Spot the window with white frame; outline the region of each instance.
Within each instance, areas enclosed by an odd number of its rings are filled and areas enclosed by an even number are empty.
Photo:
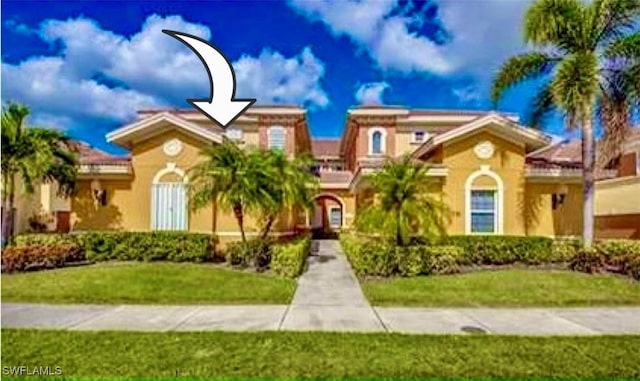
[[[337,228],[341,227],[342,223],[342,211],[340,207],[331,207],[330,210],[329,220],[331,228]]]
[[[636,153],[636,175],[639,176],[640,176],[640,151],[639,149]]]
[[[495,233],[497,230],[497,209],[498,205],[497,200],[497,194],[496,190],[471,190],[471,209],[470,211],[471,233]]]
[[[374,128],[369,130],[369,155],[381,155],[385,153],[386,149],[386,130],[382,128]]]
[[[237,128],[230,128],[226,130],[225,135],[230,139],[236,141],[241,141],[242,139],[243,134],[241,129]]]
[[[284,150],[286,142],[286,132],[284,128],[279,126],[269,127],[268,134],[268,148],[273,149]]]

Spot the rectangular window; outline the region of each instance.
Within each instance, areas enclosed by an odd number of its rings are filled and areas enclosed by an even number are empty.
[[[496,191],[492,190],[471,190],[471,233],[492,233],[496,232]]]
[[[334,207],[330,209],[330,224],[332,228],[337,228],[341,227],[342,221],[342,215],[341,208],[337,207]]]
[[[424,141],[425,136],[425,132],[421,130],[417,130],[419,131],[414,131],[413,136],[413,142],[418,143],[420,143]]]
[[[242,140],[242,135],[243,137],[242,130],[238,128],[229,128],[231,129],[227,129],[227,131],[225,133],[227,137],[228,138],[232,140],[238,141]]]
[[[268,145],[269,149],[276,149],[283,150],[285,149],[286,137],[285,129],[281,127],[273,127],[268,130]]]
[[[640,150],[636,152],[636,175],[639,176],[640,176]]]

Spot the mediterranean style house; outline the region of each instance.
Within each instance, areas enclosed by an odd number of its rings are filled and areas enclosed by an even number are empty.
[[[406,154],[430,164],[429,174],[433,177],[431,192],[453,211],[448,227],[449,234],[484,234],[574,236],[581,234],[582,214],[582,180],[579,160],[569,154],[576,148],[570,144],[553,142],[550,136],[519,124],[517,115],[491,112],[446,110],[420,110],[386,106],[363,106],[348,110],[342,136],[338,139],[312,139],[305,110],[295,106],[252,106],[224,131],[196,110],[147,110],[139,112],[137,120],[106,135],[107,141],[128,150],[128,156],[115,156],[79,142],[80,160],[78,193],[69,200],[58,200],[52,187],[37,195],[46,214],[51,217],[47,227],[61,231],[120,229],[135,231],[168,230],[214,233],[222,240],[240,237],[236,223],[230,212],[219,210],[216,205],[194,212],[188,206],[189,169],[199,160],[199,152],[203,147],[230,139],[245,147],[252,146],[268,149],[281,149],[288,154],[311,153],[315,157],[320,184],[314,213],[284,213],[274,230],[275,235],[288,235],[303,227],[328,232],[351,227],[359,210],[374,196],[366,181],[366,175],[380,169],[386,157],[398,157]],[[249,220],[248,235],[257,234],[258,227],[254,220]],[[18,221],[18,230],[26,230],[26,217]],[[606,171],[603,176],[615,176],[617,171]]]

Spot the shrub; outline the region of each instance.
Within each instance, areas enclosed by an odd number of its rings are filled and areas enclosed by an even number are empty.
[[[433,246],[431,247],[427,247],[426,253],[427,255],[424,259],[425,264],[424,269],[426,274],[448,274],[458,272],[459,270],[458,264],[463,255],[463,249],[455,246]]]
[[[389,276],[396,272],[396,262],[395,247],[386,243],[373,240],[367,240],[358,244],[356,250],[352,250],[348,257],[355,272],[359,275],[382,276]]]
[[[253,239],[245,242],[240,241],[229,243],[225,249],[227,261],[233,266],[242,268],[250,266],[254,266],[258,269],[266,269],[271,261],[271,247],[274,242],[270,239]]]
[[[286,243],[279,244],[272,246],[272,258],[270,267],[276,274],[287,277],[293,278],[299,276],[303,271],[311,246],[311,241],[310,237],[304,237],[295,241]]]
[[[396,260],[398,273],[402,276],[414,276],[422,274],[425,272],[425,265],[424,261],[427,247],[423,245],[411,245],[413,246],[401,247],[396,247]]]
[[[518,262],[529,264],[536,264],[554,261],[552,247],[553,240],[545,237],[525,236],[517,236],[460,235],[445,237],[443,244],[457,246],[463,248],[463,254],[459,264],[469,265],[474,264],[499,265],[510,264]]]
[[[164,260],[178,262],[201,262],[213,260],[213,253],[214,241],[211,235],[179,232],[165,232],[157,231],[155,232],[91,232],[78,235],[78,239],[86,254],[87,259],[91,261],[122,260],[147,261]]]
[[[458,263],[462,257],[464,251],[460,248],[455,246],[437,246],[416,245],[405,247],[396,247],[396,260],[398,272],[401,276],[407,276],[454,273],[459,271]]]
[[[46,246],[64,244],[78,244],[78,236],[69,234],[47,233],[28,233],[19,235],[14,238],[14,245],[20,247],[35,245],[39,245]]]
[[[54,268],[62,267],[71,262],[79,262],[85,259],[82,249],[78,245],[70,244],[58,244],[54,245],[9,246],[2,251],[2,272],[28,271],[32,270]]]
[[[582,249],[582,241],[575,239],[557,239],[553,241],[552,248],[552,259],[554,259],[554,262],[567,262],[571,261],[574,256]]]
[[[585,248],[578,251],[571,260],[569,264],[569,268],[575,271],[579,271],[589,273],[594,273],[603,271],[605,266],[605,257],[594,248],[592,247],[590,248]]]
[[[609,260],[619,256],[636,255],[640,255],[640,241],[630,240],[626,240],[619,239],[615,240],[605,240],[597,242],[594,246],[599,253]]]

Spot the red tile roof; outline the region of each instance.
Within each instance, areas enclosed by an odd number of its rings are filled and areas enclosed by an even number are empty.
[[[340,157],[340,139],[312,139],[312,152],[315,157]]]
[[[581,141],[576,139],[575,140],[565,141],[550,145],[540,150],[531,153],[527,155],[527,159],[533,161],[542,161],[560,164],[562,163],[571,164],[581,164],[582,160]]]
[[[123,156],[113,155],[93,147],[84,142],[78,141],[72,141],[72,147],[77,150],[79,157],[79,164],[117,164],[128,163],[131,159],[127,156]]]

